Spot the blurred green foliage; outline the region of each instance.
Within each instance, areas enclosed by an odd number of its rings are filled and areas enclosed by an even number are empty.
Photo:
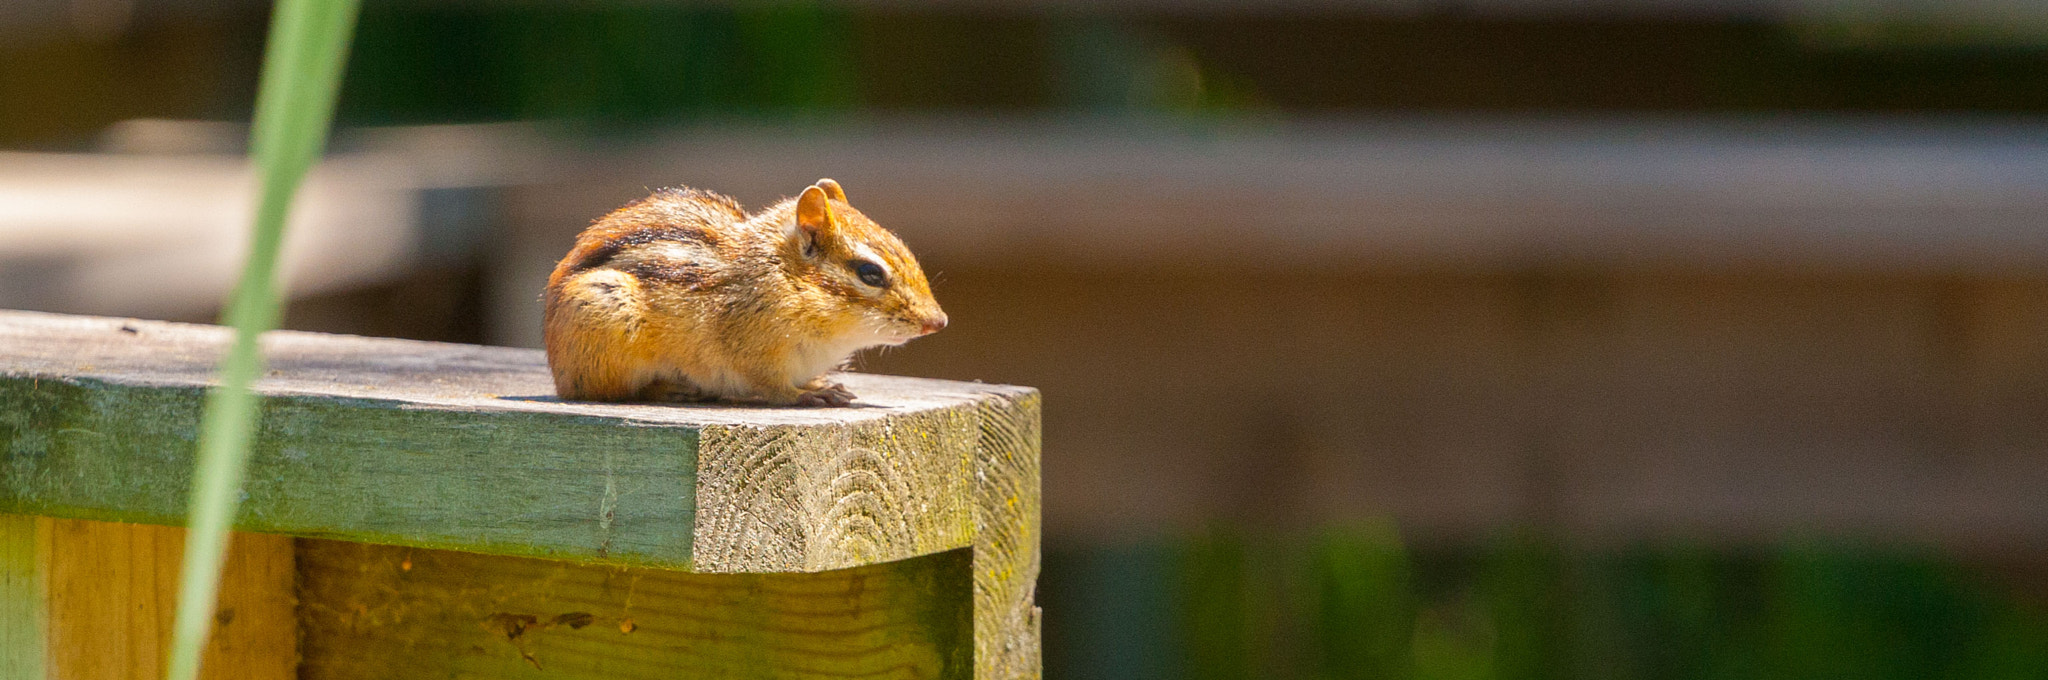
[[[1507,21],[1449,17],[1398,18],[1369,14],[1293,16],[939,10],[816,3],[419,4],[385,0],[366,7],[340,115],[350,125],[534,119],[641,125],[671,123],[703,117],[832,117],[894,111],[1205,115],[1283,112],[1629,110],[1716,111],[1850,110],[1871,111],[2040,111],[2048,108],[2048,51],[2035,42],[1991,41],[1960,29],[1876,32],[1834,26],[1737,21]]]
[[[1924,112],[2037,113],[2048,110],[2048,31],[2037,24],[1955,25],[1906,16],[1875,23],[1850,17],[1816,22],[1601,12],[1495,17],[1449,12],[1185,12],[1166,8],[1091,11],[1079,5],[1050,10],[979,4],[550,2],[462,3],[366,0],[337,120],[344,126],[544,119],[588,123],[599,133],[718,117],[841,119],[874,114],[1186,115],[1519,112]],[[117,35],[52,29],[0,44],[0,145],[81,145],[115,121],[138,117],[236,119],[247,116],[264,27],[263,2],[195,14],[145,12]]]
[[[1236,533],[1220,533],[1189,542],[1178,561],[1179,581],[1175,590],[1179,624],[1185,657],[1184,677],[1200,680],[1253,680],[1262,676],[1259,671],[1265,665],[1263,618],[1258,610],[1264,599],[1252,580],[1254,556],[1246,539]]]
[[[446,7],[430,10],[378,2],[365,11],[341,115],[360,123],[453,119],[555,119],[642,120],[709,112],[756,113],[840,110],[855,102],[847,10],[784,3],[757,7],[626,5],[594,7],[543,4],[511,12],[481,7]]]
[[[1312,636],[1308,676],[1324,680],[1368,680],[1415,676],[1414,636],[1417,625],[1417,604],[1410,561],[1391,523],[1381,522],[1331,529],[1309,548],[1307,590],[1304,611]]]
[[[366,7],[340,115],[353,124],[535,119],[610,124],[648,124],[704,117],[811,117],[897,109],[1006,110],[1059,109],[1088,113],[1139,111],[1190,113],[1257,110],[1263,105],[1247,84],[1207,70],[1167,35],[1137,22],[1088,13],[1069,16],[894,12],[837,4],[782,3],[697,5],[632,3],[592,5],[473,6],[379,2]]]
[[[2048,679],[2048,612],[1968,565],[1932,551],[1838,543],[1719,549],[1682,545],[1643,545],[1598,552],[1570,551],[1536,533],[1512,533],[1483,547],[1410,552],[1389,524],[1366,523],[1286,539],[1222,528],[1141,550],[1056,549],[1048,556],[1045,595],[1049,678],[1241,678],[1491,680],[1554,678],[1696,680],[1850,678]],[[1096,590],[1067,578],[1080,570],[1122,569],[1119,589]],[[1129,591],[1164,590],[1163,606],[1102,610]],[[1135,630],[1163,631],[1161,641],[1141,648],[1107,649]],[[1124,631],[1102,641],[1094,636],[1105,629]]]

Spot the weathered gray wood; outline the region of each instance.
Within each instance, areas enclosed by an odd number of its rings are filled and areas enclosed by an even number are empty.
[[[971,408],[942,408],[890,421],[868,421],[837,428],[712,426],[704,430],[699,464],[700,486],[698,528],[695,549],[697,571],[817,571],[872,563],[891,555],[924,554],[970,544],[976,528],[971,507],[973,460],[957,453],[977,448],[976,412]]]
[[[303,539],[301,546],[304,653],[300,676],[309,680],[375,678],[528,678],[630,680],[685,678],[885,678],[918,679],[974,677],[969,557],[965,549],[851,569],[799,574],[698,574]]]
[[[1035,588],[1040,567],[1040,409],[1036,393],[988,400],[981,404],[981,444],[976,455],[976,529],[973,570],[974,580],[977,678],[1035,678],[1040,676],[1040,610],[1035,605]]]
[[[540,286],[563,245],[593,216],[646,193],[647,178],[677,178],[758,204],[786,194],[785,179],[825,166],[858,197],[863,210],[902,236],[927,261],[983,264],[1037,256],[1066,265],[1171,267],[1191,261],[1277,271],[1367,263],[1514,269],[1560,261],[1622,266],[1772,264],[1901,268],[1950,267],[1987,272],[2048,264],[2048,129],[2032,121],[1937,121],[1901,118],[1575,117],[1450,118],[1425,115],[1184,128],[1125,122],[968,123],[881,119],[821,129],[691,126],[637,145],[631,153],[544,151],[565,176],[518,187],[510,205],[520,242],[503,244],[505,304],[497,315],[539,313],[515,292]],[[538,332],[539,324],[508,323],[507,340]]]
[[[492,553],[695,569],[694,551],[707,549],[703,569],[718,571],[813,571],[929,554],[973,544],[973,460],[980,444],[979,403],[1033,394],[1024,388],[862,375],[844,377],[861,399],[850,409],[809,409],[561,403],[553,398],[539,351],[295,333],[276,333],[265,340],[273,368],[258,389],[267,396],[238,529]],[[0,311],[0,512],[153,523],[180,522],[201,396],[225,333],[216,327]]]
[[[96,154],[0,152],[0,304],[107,314],[145,313],[200,317],[217,308],[236,281],[235,263],[248,246],[248,212],[255,198],[254,167],[240,154]],[[308,175],[292,211],[290,248],[281,253],[291,290],[300,294],[341,290],[389,278],[421,261],[420,206],[424,201],[416,164],[391,154],[340,153],[329,157]]]

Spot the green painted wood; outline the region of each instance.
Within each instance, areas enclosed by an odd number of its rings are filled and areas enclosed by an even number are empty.
[[[47,647],[46,574],[39,563],[42,552],[38,547],[42,539],[38,519],[31,516],[0,514],[0,680],[46,680]]]
[[[279,395],[265,400],[236,527],[241,530],[572,559],[602,559],[633,564],[687,566],[692,555],[696,431],[675,427],[636,427],[601,418],[535,413],[480,413],[418,409],[403,401]],[[8,445],[0,480],[0,512],[161,524],[181,523],[192,466],[193,440],[204,395],[199,388],[139,387],[91,379],[7,379],[0,382],[0,436]]]
[[[302,679],[521,678],[636,680],[680,678],[769,679],[933,679],[974,677],[970,551],[963,549],[875,565],[812,573],[698,574],[313,540],[301,541]]]
[[[279,331],[264,338],[271,369],[257,386],[264,406],[236,529],[419,547],[732,573],[830,570],[976,546],[976,534],[1035,520],[1036,439],[998,459],[1032,460],[1032,465],[986,466],[1009,484],[1034,489],[1029,513],[976,516],[986,423],[992,416],[1036,418],[1036,391],[1016,387],[852,374],[840,376],[860,397],[850,409],[567,403],[556,400],[539,351]],[[0,512],[181,525],[202,397],[228,332],[217,327],[0,310]],[[1035,527],[1018,556],[1035,565]]]

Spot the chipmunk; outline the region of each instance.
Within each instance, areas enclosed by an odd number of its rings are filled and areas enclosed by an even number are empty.
[[[628,401],[701,401],[718,399],[779,405],[845,406],[855,395],[824,376],[860,349],[901,343],[945,328],[949,319],[935,300],[919,264],[900,240],[849,205],[839,183],[823,178],[797,195],[748,217],[731,197],[689,188],[665,189],[611,212],[583,231],[552,273],[545,292],[544,329],[546,353],[559,396],[571,400]]]

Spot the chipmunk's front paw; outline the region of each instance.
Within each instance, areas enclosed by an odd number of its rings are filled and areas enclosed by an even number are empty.
[[[840,384],[836,383],[827,383],[822,386],[807,391],[800,395],[796,402],[797,406],[824,407],[841,407],[849,405],[856,396]]]

